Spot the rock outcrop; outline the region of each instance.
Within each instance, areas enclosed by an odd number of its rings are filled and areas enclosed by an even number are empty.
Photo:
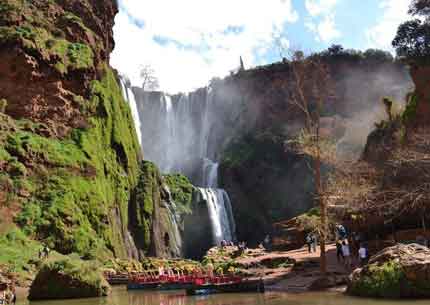
[[[129,107],[123,98],[116,74],[108,65],[109,55],[114,46],[112,28],[117,10],[117,2],[113,0],[67,0],[49,1],[41,0],[27,1],[5,0],[0,3],[0,204],[0,217],[5,224],[17,224],[25,234],[42,242],[63,254],[78,253],[86,258],[117,256],[122,257],[134,257],[133,244],[128,231],[128,207],[131,191],[136,187],[139,170],[140,149]]]
[[[79,298],[107,296],[110,291],[110,287],[104,278],[101,270],[96,267],[94,262],[88,262],[74,261],[69,259],[59,261],[49,262],[42,266],[31,286],[28,298],[31,300],[64,299]]]
[[[417,298],[430,297],[430,249],[426,247],[416,244],[407,245],[400,244],[385,249],[373,256],[365,267],[355,270],[350,277],[347,290],[349,294],[368,297],[411,298]]]

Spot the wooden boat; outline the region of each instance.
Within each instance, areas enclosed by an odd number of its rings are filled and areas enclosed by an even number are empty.
[[[218,283],[213,283],[195,284],[190,287],[186,289],[187,295],[203,295],[219,293],[242,293],[246,292],[263,293],[265,292],[264,282],[261,280],[241,280],[235,281],[226,282]]]

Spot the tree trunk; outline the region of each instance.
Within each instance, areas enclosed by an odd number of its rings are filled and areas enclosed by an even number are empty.
[[[322,274],[325,275],[327,272],[326,244],[327,232],[327,208],[326,203],[322,195],[321,172],[321,168],[320,133],[320,109],[318,109],[316,121],[316,155],[314,163],[315,165],[315,177],[316,191],[318,200],[320,207],[321,228],[320,239],[320,269]],[[321,107],[321,103],[317,106]]]

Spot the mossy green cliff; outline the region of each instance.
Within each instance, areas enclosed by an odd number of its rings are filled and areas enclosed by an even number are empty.
[[[44,243],[62,254],[76,253],[85,258],[129,257],[134,255],[133,243],[129,233],[129,201],[138,181],[140,151],[129,106],[122,96],[116,73],[106,64],[113,46],[112,31],[113,19],[117,11],[116,0],[94,1],[90,0],[74,1],[30,1],[4,0],[0,5],[0,103],[0,235],[16,230],[36,242]],[[14,257],[1,255],[0,262],[10,265],[21,264]],[[6,247],[7,240],[0,239],[0,243]]]
[[[141,251],[141,256],[150,255],[161,257],[177,257],[183,255],[181,239],[183,228],[183,216],[192,212],[190,207],[193,196],[194,188],[187,178],[181,175],[167,175],[163,177],[157,167],[152,163],[144,160],[141,164],[141,173],[139,177],[134,199],[130,203],[130,218],[132,233],[136,241],[136,245]]]

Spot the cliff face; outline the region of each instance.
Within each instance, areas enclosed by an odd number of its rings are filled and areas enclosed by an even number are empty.
[[[415,85],[415,91],[416,105],[411,105],[411,109],[413,118],[412,121],[414,126],[430,125],[430,66],[426,65],[427,66],[411,66],[411,75]]]
[[[242,96],[244,108],[242,118],[234,121],[248,122],[236,138],[232,140],[222,154],[221,171],[221,186],[227,190],[231,198],[237,226],[238,239],[254,243],[259,243],[270,230],[273,223],[297,216],[314,206],[314,185],[311,167],[312,161],[310,157],[296,152],[285,144],[304,127],[302,112],[289,102],[289,94],[291,79],[291,72],[288,63],[279,63],[252,70],[244,71],[223,81],[224,92],[234,92]],[[321,122],[321,134],[337,142],[337,148],[346,153],[353,154],[358,158],[366,142],[366,138],[373,125],[375,113],[380,112],[384,114],[381,99],[385,96],[391,96],[402,102],[411,85],[406,67],[389,59],[366,58],[358,55],[344,57],[334,56],[322,57],[328,66],[333,83],[333,97],[324,104]],[[325,166],[323,170],[328,171],[330,166]],[[259,228],[258,232],[251,228]]]
[[[114,45],[112,34],[113,19],[117,11],[116,1],[110,0],[61,0],[53,1],[37,0],[31,1],[5,0],[0,3],[0,203],[0,233],[6,232],[16,225],[29,237],[45,243],[65,255],[74,252],[87,257],[119,256],[128,257],[133,255],[133,243],[128,232],[128,209],[131,191],[136,187],[139,171],[139,148],[129,107],[123,99],[115,72],[108,65],[109,55]]]

